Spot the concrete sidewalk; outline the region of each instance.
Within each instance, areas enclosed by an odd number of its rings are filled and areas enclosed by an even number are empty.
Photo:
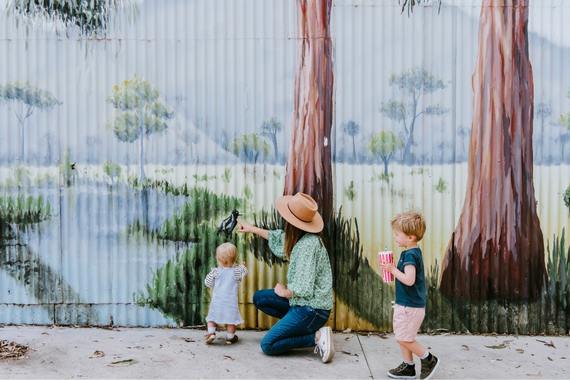
[[[9,340],[28,345],[32,349],[24,359],[0,361],[0,378],[7,378],[259,378],[386,378],[386,370],[402,362],[392,335],[382,337],[377,335],[335,334],[336,356],[332,363],[323,365],[311,351],[303,351],[281,357],[269,357],[262,354],[258,345],[264,332],[239,331],[240,343],[227,347],[222,340],[211,346],[205,346],[202,342],[203,331],[183,329],[162,329],[120,328],[112,330],[92,328],[61,328],[13,326],[0,328],[0,339]],[[570,337],[454,336],[421,336],[420,340],[442,359],[442,364],[435,378],[515,378],[519,379],[546,378],[570,378]]]

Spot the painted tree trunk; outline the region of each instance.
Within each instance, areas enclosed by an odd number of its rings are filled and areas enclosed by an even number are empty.
[[[414,143],[414,139],[413,135],[414,131],[414,122],[413,120],[410,128],[409,133],[405,139],[404,150],[403,148],[402,155],[402,163],[406,164],[410,164],[410,165],[414,163],[413,153],[412,152],[412,148]]]
[[[332,43],[330,35],[330,15],[332,7],[332,0],[298,0],[299,35],[297,72],[295,80],[294,109],[292,121],[292,133],[284,192],[287,195],[302,191],[313,196],[319,205],[320,210],[326,220],[333,212],[333,192],[330,136],[331,132],[333,112],[333,76]]]
[[[141,112],[140,138],[139,136],[140,141],[139,150],[139,179],[142,185],[142,182],[143,184],[145,178],[144,167],[144,137],[145,137],[143,121],[144,119]]]
[[[474,93],[474,107],[468,166],[467,192],[462,214],[444,257],[441,290],[446,296],[457,299],[485,300],[489,299],[526,300],[536,299],[542,289],[545,276],[545,265],[543,238],[536,210],[536,203],[533,185],[533,77],[528,48],[528,0],[484,0],[481,12],[478,59],[472,81]]]
[[[272,142],[274,150],[275,160],[275,162],[279,161],[278,151],[278,147],[276,135],[274,133],[272,136]]]
[[[356,137],[352,136],[352,141],[353,157],[353,162],[356,163],[357,161],[355,145],[355,138]]]
[[[20,163],[24,163],[26,161],[25,152],[25,126],[23,121],[19,124],[20,130]]]

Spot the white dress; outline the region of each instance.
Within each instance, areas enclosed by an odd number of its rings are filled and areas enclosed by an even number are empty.
[[[223,267],[214,268],[206,277],[205,282],[207,287],[213,288],[213,292],[206,320],[208,322],[214,322],[218,324],[242,324],[243,320],[239,311],[238,302],[238,287],[240,282],[247,274],[247,269],[242,265],[227,268]]]

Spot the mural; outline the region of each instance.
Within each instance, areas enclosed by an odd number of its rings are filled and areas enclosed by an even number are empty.
[[[94,1],[73,7],[59,2],[0,1],[0,53],[6,58],[0,81],[0,323],[156,326],[202,326],[210,296],[202,281],[215,262],[215,246],[230,239],[251,273],[240,288],[240,307],[248,328],[266,328],[275,322],[252,307],[253,292],[285,280],[286,263],[271,255],[265,242],[251,236],[218,234],[218,224],[236,208],[245,219],[270,229],[283,226],[271,203],[277,195],[306,191],[315,197],[326,220],[325,235],[334,272],[335,308],[329,323],[338,329],[390,331],[394,287],[381,282],[375,252],[393,246],[389,221],[394,213],[413,208],[424,213],[429,228],[422,244],[428,274],[428,313],[422,329],[478,333],[567,334],[570,328],[570,249],[567,244],[570,216],[570,75],[563,64],[570,59],[570,32],[563,21],[570,16],[570,4],[557,0],[545,4],[527,0],[483,0],[468,2],[417,0],[319,0],[155,1]]]

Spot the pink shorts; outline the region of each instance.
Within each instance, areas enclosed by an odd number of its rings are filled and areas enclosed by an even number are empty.
[[[425,308],[418,308],[402,306],[396,304],[394,309],[393,320],[393,328],[396,340],[407,342],[412,342],[416,340],[416,337],[425,316]]]

